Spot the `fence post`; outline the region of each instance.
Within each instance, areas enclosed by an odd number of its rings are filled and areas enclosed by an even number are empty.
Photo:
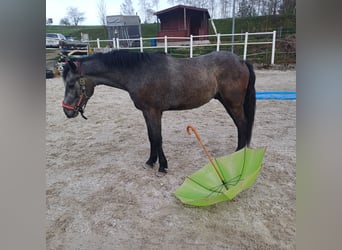
[[[193,56],[193,35],[190,35],[190,58],[194,57]]]
[[[116,48],[116,43],[115,38],[112,39],[113,47],[115,50]]]
[[[116,44],[118,50],[120,47],[119,42],[119,38],[116,38]]]
[[[271,63],[272,65],[274,64],[275,52],[276,35],[276,31],[274,29],[273,34],[272,49]]]
[[[140,52],[143,52],[143,39],[144,38],[140,37]]]
[[[248,32],[245,32],[245,36],[244,49],[243,60],[246,60],[247,55],[247,51],[248,39]]]
[[[220,37],[220,33],[218,33],[217,36],[217,42],[216,51],[219,51],[220,49],[220,45],[221,41]]]
[[[97,48],[100,48],[100,41],[98,37],[97,40]]]
[[[164,36],[164,52],[167,53],[167,36]]]

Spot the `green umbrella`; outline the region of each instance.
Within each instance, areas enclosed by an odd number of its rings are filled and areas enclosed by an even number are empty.
[[[208,206],[219,202],[233,199],[237,194],[250,187],[255,181],[260,171],[265,151],[265,148],[250,149],[246,147],[229,155],[213,159],[212,158],[202,142],[195,128],[188,125],[187,130],[188,134],[190,134],[190,130],[192,130],[203,148],[210,162],[202,168],[186,178],[185,182],[175,191],[174,195],[182,201],[185,204],[197,206]]]

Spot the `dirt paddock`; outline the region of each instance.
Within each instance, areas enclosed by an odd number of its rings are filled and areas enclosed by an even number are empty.
[[[252,187],[238,195],[234,200],[200,208],[183,205],[172,193],[182,184],[186,176],[194,172],[208,162],[194,136],[187,136],[185,128],[190,124],[196,127],[212,155],[220,156],[234,152],[237,142],[236,128],[220,103],[214,100],[198,109],[163,113],[163,141],[164,151],[169,162],[169,173],[161,178],[155,176],[156,168],[147,170],[142,167],[149,155],[149,143],[142,113],[134,107],[127,93],[120,90],[104,86],[96,87],[94,95],[88,103],[85,114],[89,120],[85,120],[79,117],[67,120],[60,105],[64,94],[64,86],[61,78],[46,79],[46,153],[47,157],[46,178],[46,245],[48,249],[295,249],[295,210],[296,198],[295,192],[296,172],[296,101],[266,100],[257,100],[257,107],[251,147],[267,146],[266,154],[260,174]],[[257,91],[266,90],[296,90],[296,71],[256,70],[257,79],[256,84]]]

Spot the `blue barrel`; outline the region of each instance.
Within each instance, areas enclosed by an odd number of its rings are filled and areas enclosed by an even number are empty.
[[[151,46],[153,47],[157,46],[157,39],[151,39]]]

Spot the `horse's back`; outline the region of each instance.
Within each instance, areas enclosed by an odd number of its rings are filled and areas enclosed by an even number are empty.
[[[198,59],[201,60],[204,65],[210,69],[214,68],[215,67],[222,70],[231,72],[235,71],[244,70],[245,66],[240,58],[240,57],[233,53],[228,51],[216,51],[205,55],[199,56]]]
[[[216,52],[213,52],[203,56],[203,58],[208,69],[212,71],[215,71],[217,80],[221,84],[235,84],[241,84],[241,82],[247,83],[249,76],[249,72],[248,68],[244,62],[240,57],[233,53],[226,51],[220,51]]]

